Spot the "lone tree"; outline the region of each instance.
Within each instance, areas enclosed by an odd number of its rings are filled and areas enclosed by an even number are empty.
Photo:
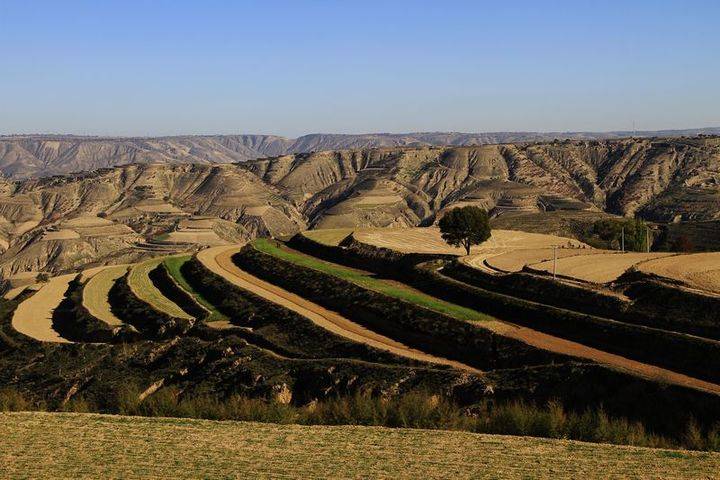
[[[457,247],[463,246],[469,256],[471,246],[479,244],[490,238],[491,232],[489,224],[489,219],[487,211],[474,206],[456,207],[447,213],[439,220],[439,226],[443,239],[449,244]]]

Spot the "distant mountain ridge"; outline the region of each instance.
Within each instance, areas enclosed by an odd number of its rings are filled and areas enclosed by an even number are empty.
[[[100,137],[65,135],[12,135],[0,136],[0,174],[9,179],[18,179],[49,176],[116,166],[133,163],[231,163],[290,154],[334,150],[413,146],[465,146],[552,141],[550,140],[605,140],[629,137],[658,137],[706,135],[720,135],[720,127],[712,128],[634,132],[628,131],[604,132],[501,132],[479,133],[441,132],[354,134],[309,134],[294,139],[272,135],[199,135],[152,137]]]

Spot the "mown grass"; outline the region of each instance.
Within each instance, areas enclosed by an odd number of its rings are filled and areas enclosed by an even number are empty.
[[[184,276],[181,271],[183,265],[190,260],[191,255],[168,257],[163,262],[165,267],[170,275],[177,283],[181,287],[189,294],[200,304],[207,309],[210,313],[206,321],[227,321],[228,317],[223,314],[210,302],[201,294],[194,289]]]
[[[404,301],[465,321],[485,321],[494,320],[494,318],[471,309],[447,302],[415,290],[399,283],[378,278],[370,274],[332,263],[281,247],[269,240],[261,238],[254,241],[253,245],[257,250],[303,267],[310,268],[351,282],[357,285],[383,294]]]

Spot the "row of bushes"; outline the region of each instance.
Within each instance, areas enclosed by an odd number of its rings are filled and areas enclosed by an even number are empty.
[[[487,285],[486,275],[458,262],[429,262],[410,268],[406,267],[411,262],[401,260],[403,254],[349,240],[346,248],[330,247],[319,249],[312,245],[312,240],[293,243],[299,248],[312,250],[323,258],[341,263],[361,263],[363,258],[367,259],[366,265],[370,265],[379,258],[384,259],[383,271],[392,271],[394,276],[431,295],[522,325],[610,352],[653,364],[715,382],[720,381],[720,343],[679,333],[625,323],[518,298],[513,290],[511,295],[488,290],[475,285]],[[544,286],[549,293],[555,290],[568,297],[584,297],[575,291],[566,290],[574,288],[553,282]],[[436,270],[442,266],[442,275]],[[609,302],[604,308],[612,308]]]
[[[641,272],[629,272],[618,279],[625,283],[624,293],[632,300],[632,305],[628,312],[629,317],[637,318],[638,322],[650,325],[714,339],[720,341],[720,317],[717,313],[720,309],[720,298],[675,287]]]
[[[639,275],[620,277],[618,286],[632,301],[623,300],[618,296],[586,287],[559,282],[541,275],[521,272],[497,276],[487,274],[456,261],[454,256],[430,254],[406,254],[362,243],[349,236],[341,243],[342,247],[326,246],[299,234],[290,240],[289,245],[308,254],[334,262],[412,281],[414,265],[435,259],[449,260],[444,272],[449,276],[482,289],[552,306],[628,323],[664,329],[720,340],[720,319],[715,313],[720,307],[720,302],[716,298],[675,288]]]
[[[178,285],[175,280],[170,274],[163,263],[162,263],[149,272],[149,277],[155,287],[167,298],[173,302],[189,315],[199,320],[204,320],[209,316],[210,312],[199,304],[190,293],[186,292],[183,288]]]
[[[361,287],[353,283],[313,269],[302,267],[261,252],[249,245],[233,257],[233,261],[247,271],[345,316],[374,331],[429,353],[460,361],[483,370],[518,367],[568,361],[567,357],[544,351],[515,340],[497,334],[478,325],[474,325]]]
[[[417,288],[455,303],[487,313],[537,330],[603,350],[714,382],[720,381],[720,342],[674,332],[625,323],[528,301],[478,288],[445,276],[448,267],[443,268],[440,274],[437,270],[438,264],[424,264],[417,267],[412,284]]]
[[[251,328],[254,336],[246,339],[259,346],[265,347],[285,356],[295,358],[351,358],[375,362],[411,364],[415,363],[387,352],[356,342],[350,341],[319,327],[307,318],[240,288],[228,282],[220,276],[206,269],[197,259],[193,258],[181,266],[181,272],[192,287],[230,319],[232,324]]]
[[[77,278],[70,282],[65,297],[54,311],[52,316],[53,328],[64,338],[76,342],[96,342],[105,343],[130,342],[138,340],[140,336],[135,329],[126,325],[114,328],[91,315],[82,303],[83,287],[81,281]]]
[[[636,272],[623,275],[616,283],[616,288],[631,300],[624,300],[618,296],[587,287],[560,282],[540,275],[520,272],[497,276],[490,275],[458,262],[451,262],[444,270],[448,276],[480,288],[558,307],[629,323],[680,332],[720,340],[720,320],[715,313],[720,306],[720,302],[716,298],[680,289],[663,283]]]
[[[112,313],[126,323],[133,326],[147,338],[155,340],[163,340],[185,333],[193,327],[194,322],[184,319],[176,318],[155,309],[150,305],[136,297],[131,290],[127,281],[128,273],[115,281],[109,292],[108,297]]]
[[[234,395],[223,399],[207,396],[184,397],[175,388],[165,388],[142,401],[138,400],[137,391],[129,387],[115,396],[117,401],[111,413],[152,417],[173,417],[315,425],[356,425],[453,430],[498,434],[532,436],[652,447],[706,450],[720,450],[720,425],[704,431],[693,421],[689,422],[684,432],[675,437],[658,436],[647,431],[641,423],[610,417],[601,407],[578,413],[566,410],[559,402],[552,401],[540,406],[524,402],[515,401],[492,405],[484,404],[469,408],[462,408],[442,397],[416,392],[387,399],[360,394],[312,402],[305,406],[297,406]],[[44,410],[44,406],[29,401],[15,390],[0,390],[0,411],[21,411]],[[65,404],[62,410],[76,412],[96,412],[95,406],[80,397]]]
[[[386,274],[393,274],[405,269],[410,269],[415,265],[422,262],[438,259],[455,259],[454,255],[412,253],[401,253],[390,249],[379,247],[365,248],[365,244],[357,241],[351,234],[340,242],[339,247],[324,245],[309,238],[299,232],[287,242],[288,246],[313,256],[326,259],[330,261],[351,267]]]

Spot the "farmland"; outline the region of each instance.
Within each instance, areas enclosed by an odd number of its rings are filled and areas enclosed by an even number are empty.
[[[463,364],[436,357],[406,346],[398,342],[368,330],[346,318],[300,297],[259,279],[239,269],[231,260],[232,253],[237,252],[238,248],[225,248],[221,247],[216,249],[207,249],[199,254],[199,259],[213,272],[221,275],[232,283],[274,303],[296,312],[312,321],[323,328],[354,341],[359,342],[409,358],[427,362],[444,364],[466,370],[475,370]]]
[[[167,256],[130,265],[127,277],[125,265],[94,267],[68,277],[53,277],[37,293],[23,292],[17,301],[8,300],[9,318],[16,317],[15,328],[0,327],[0,345],[10,345],[17,352],[3,368],[0,380],[27,385],[47,378],[32,389],[38,400],[49,409],[81,409],[113,413],[162,414],[166,400],[189,402],[211,395],[219,402],[241,395],[304,410],[308,405],[365,392],[393,398],[419,391],[442,395],[457,412],[492,412],[487,401],[521,400],[545,408],[549,401],[567,402],[568,414],[607,408],[612,422],[630,420],[628,432],[640,427],[641,445],[688,445],[715,450],[713,424],[720,419],[716,400],[720,387],[715,376],[715,341],[658,330],[646,330],[540,304],[531,306],[475,289],[474,284],[444,276],[444,272],[484,255],[493,280],[520,274],[552,283],[552,279],[522,269],[546,261],[557,244],[559,260],[632,255],[609,254],[557,236],[498,230],[467,258],[442,243],[437,229],[392,229],[384,240],[376,229],[305,232],[301,238],[317,241],[325,250],[313,251],[312,245],[268,239],[201,249],[195,254]],[[59,374],[43,362],[24,367],[18,359],[36,355],[40,347],[62,365]],[[702,419],[695,443],[686,443],[689,415]],[[40,321],[25,314],[41,302],[47,311],[41,328],[27,329]],[[661,360],[634,346],[639,342],[666,352]],[[422,269],[396,247],[402,243],[405,252],[422,253]],[[686,413],[668,415],[677,401],[688,405]],[[140,399],[140,407],[124,407],[127,396]],[[206,223],[185,224],[186,231],[204,230]],[[629,432],[612,441],[637,443]],[[572,385],[588,383],[587,394],[578,394]],[[637,400],[650,405],[640,413],[632,406]],[[216,417],[213,409],[191,415]],[[335,246],[352,232],[354,241]],[[609,387],[617,392],[610,398],[601,392]],[[574,429],[568,429],[571,438],[584,438]],[[342,421],[353,423],[357,410]],[[28,343],[27,335],[45,344]],[[528,432],[524,428],[498,432]]]
[[[127,272],[127,266],[123,265],[121,266],[107,267],[94,274],[87,282],[83,290],[83,304],[92,316],[110,325],[118,326],[123,322],[113,314],[108,299],[108,294],[113,285],[116,280]]]
[[[257,249],[290,261],[296,264],[312,268],[352,282],[369,289],[377,291],[395,298],[417,304],[427,308],[451,315],[463,320],[482,321],[487,321],[492,319],[475,311],[458,306],[427,295],[400,283],[379,279],[363,271],[352,269],[320,260],[294,251],[280,248],[265,240],[259,239],[254,244]]]
[[[425,253],[442,254],[465,255],[464,248],[449,246],[441,237],[439,229],[432,227],[426,228],[394,229],[359,229],[354,235],[357,240],[364,243],[405,253]],[[518,249],[545,248],[553,246],[580,247],[584,245],[576,240],[552,235],[532,233],[510,230],[493,230],[491,238],[482,244],[471,247],[471,254],[479,254],[489,252],[498,253]]]
[[[141,300],[149,304],[159,311],[167,314],[173,317],[179,318],[192,319],[189,315],[177,305],[162,294],[154,284],[150,280],[148,276],[151,270],[156,269],[162,262],[162,258],[141,263],[136,265],[131,268],[128,276],[128,283],[135,296]]]
[[[18,331],[37,340],[48,342],[68,342],[52,328],[53,310],[58,306],[66,291],[70,282],[75,278],[76,274],[69,274],[53,278],[28,300],[21,303],[15,312],[12,321],[13,327]]]
[[[448,478],[544,478],[711,478],[720,468],[720,454],[616,446],[569,441],[442,431],[345,426],[332,427],[208,421],[185,419],[161,419],[80,414],[0,413],[0,475],[4,478],[156,478],[172,473],[173,478],[234,478],[240,472],[249,477],[344,478]]]
[[[679,281],[690,287],[715,293],[720,293],[720,252],[713,252],[658,258],[638,265],[638,269],[643,272]]]
[[[190,285],[184,276],[181,271],[182,266],[191,258],[188,254],[184,256],[174,256],[165,258],[163,264],[170,275],[179,286],[187,292],[204,308],[208,310],[210,314],[206,320],[209,322],[223,322],[227,321],[226,316],[219,312],[213,304],[207,300]]]
[[[615,280],[632,267],[638,266],[647,261],[673,255],[669,253],[620,253],[616,252],[590,256],[577,256],[565,257],[558,260],[556,273],[562,276],[593,283],[607,283]],[[532,265],[531,269],[551,273],[553,269],[553,261],[551,260]]]

